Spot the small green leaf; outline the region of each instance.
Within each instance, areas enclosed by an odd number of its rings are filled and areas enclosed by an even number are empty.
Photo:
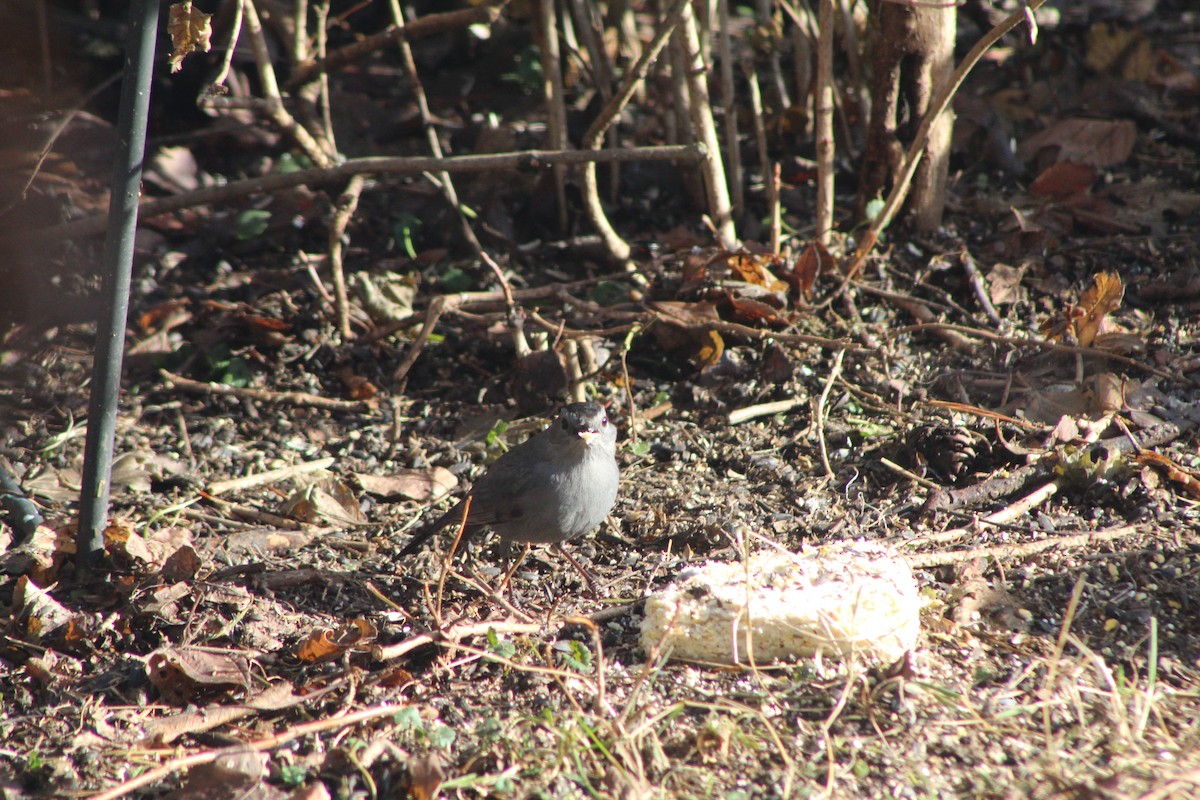
[[[441,277],[441,281],[444,291],[452,293],[457,292],[469,291],[474,285],[472,279],[461,269],[457,267],[450,267]]]
[[[647,456],[651,451],[651,447],[650,443],[644,440],[639,440],[629,445],[630,452],[638,456]]]
[[[394,215],[393,238],[398,242],[409,258],[416,259],[416,249],[413,239],[415,232],[422,224],[421,219],[413,214],[401,212]]]
[[[402,730],[424,730],[424,724],[419,709],[415,706],[406,706],[398,710],[394,717],[394,723]]]
[[[509,640],[499,638],[494,629],[489,629],[487,637],[487,649],[492,653],[504,659],[509,659],[515,654],[515,645]]]
[[[275,172],[281,174],[288,174],[298,172],[312,167],[313,163],[307,156],[300,154],[284,153],[277,162]]]
[[[864,209],[864,214],[867,220],[873,223],[883,211],[885,204],[882,199],[877,198],[868,202]]]
[[[235,236],[240,241],[245,241],[262,235],[266,230],[269,224],[271,215],[269,211],[264,209],[249,209],[238,215]]]
[[[285,785],[293,788],[304,784],[307,779],[308,773],[308,768],[300,764],[281,764],[277,770],[277,778]]]
[[[629,288],[626,284],[614,281],[599,281],[589,294],[590,299],[597,304],[604,306],[610,306],[629,301]]]
[[[455,741],[456,733],[453,729],[439,721],[435,722],[428,733],[429,740],[432,745],[439,748],[447,748]]]
[[[508,428],[508,423],[504,420],[497,420],[488,433],[485,440],[489,449],[499,447],[505,450],[508,449],[503,440]]]
[[[232,358],[218,376],[217,383],[237,388],[245,388],[251,385],[253,378],[253,373],[247,361],[241,358]]]
[[[557,642],[554,647],[559,651],[559,659],[567,667],[582,673],[590,673],[592,669],[592,653],[583,643],[576,641]]]

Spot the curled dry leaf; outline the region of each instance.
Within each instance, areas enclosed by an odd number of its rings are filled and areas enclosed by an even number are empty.
[[[43,589],[26,576],[22,576],[18,579],[13,595],[14,616],[20,623],[21,628],[28,634],[39,639],[69,624],[75,615],[52,597],[48,589]]]
[[[362,618],[356,618],[345,623],[337,629],[322,629],[311,632],[297,647],[297,657],[306,662],[313,663],[335,658],[352,649],[365,649],[376,640],[378,632],[376,627],[370,622]]]
[[[718,361],[724,351],[724,342],[719,333],[710,324],[721,320],[714,304],[707,302],[656,301],[649,304],[656,323],[650,329],[661,347],[668,351],[685,350],[689,352],[692,359],[701,366],[710,366]]]
[[[767,254],[753,254],[745,252],[728,254],[725,262],[734,277],[745,282],[763,287],[772,292],[787,292],[788,285],[776,277],[767,264],[774,262],[774,258]]]
[[[48,585],[57,579],[59,568],[65,560],[76,553],[75,530],[74,526],[64,527],[57,530],[41,524],[29,539],[0,556],[0,572],[11,575],[26,575],[42,585]]]
[[[194,766],[188,770],[185,782],[172,797],[176,800],[199,800],[203,798],[251,798],[255,800],[273,800],[286,797],[285,793],[265,783],[268,754],[251,750],[235,750],[220,755],[211,762]]]
[[[297,490],[282,504],[281,513],[304,522],[316,524],[357,525],[365,522],[366,518],[353,491],[343,482],[331,479],[325,479]]]
[[[1050,340],[1068,338],[1082,346],[1091,346],[1100,332],[1107,316],[1119,307],[1124,295],[1124,285],[1119,275],[1112,272],[1101,272],[1094,277],[1092,285],[1083,293],[1078,303],[1070,306],[1061,314],[1047,321],[1040,329]]]
[[[194,648],[179,648],[167,647],[154,652],[147,659],[148,677],[165,698],[174,701],[187,700],[202,690],[214,688],[227,689],[248,687],[250,681],[249,662],[247,658],[226,652],[218,652]]]
[[[819,242],[813,241],[805,249],[791,270],[784,275],[795,295],[806,299],[811,299],[813,286],[819,274],[832,272],[837,266],[836,258]]]
[[[179,71],[182,67],[182,60],[194,51],[209,52],[211,45],[211,15],[203,13],[194,9],[190,0],[170,6],[168,22],[168,31],[172,41],[172,52],[169,58],[172,73]]]
[[[1123,80],[1140,82],[1147,80],[1153,71],[1154,63],[1153,45],[1143,32],[1135,28],[1127,28],[1107,22],[1097,22],[1087,31],[1085,64],[1097,73],[1110,74]]]

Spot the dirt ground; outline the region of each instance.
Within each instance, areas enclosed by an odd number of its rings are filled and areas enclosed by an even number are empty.
[[[137,251],[104,568],[85,573],[72,556],[94,337],[100,239],[34,243],[27,231],[100,209],[114,100],[101,93],[70,126],[24,199],[0,216],[6,298],[0,299],[0,457],[46,521],[30,538],[0,517],[6,629],[0,647],[0,797],[529,797],[1180,798],[1200,796],[1200,404],[1200,122],[1200,17],[1185,3],[1160,3],[1157,12],[1054,10],[1035,45],[1007,38],[962,89],[945,225],[935,236],[892,228],[861,276],[844,286],[838,266],[799,291],[816,190],[802,174],[812,146],[774,127],[790,258],[764,255],[762,175],[751,165],[741,255],[717,249],[687,195],[688,170],[657,162],[623,168],[612,221],[636,249],[630,265],[598,258],[568,174],[569,230],[561,231],[548,171],[510,170],[455,179],[474,228],[515,294],[511,309],[493,272],[465,247],[457,216],[422,177],[369,179],[345,235],[351,336],[340,334],[328,257],[332,191],[300,187],[145,219]],[[685,662],[640,635],[645,598],[705,561],[740,561],[752,550],[810,550],[858,539],[882,544],[913,571],[923,604],[918,644],[898,661],[827,657],[738,666]],[[598,597],[553,549],[533,548],[506,585],[496,542],[488,536],[447,565],[448,534],[407,560],[396,555],[414,531],[460,496],[499,454],[545,424],[573,390],[604,404],[620,429],[621,494],[605,525],[565,547],[599,579]],[[441,132],[456,154],[539,146],[540,105],[513,75],[530,50],[530,21],[505,17],[487,42],[453,37],[415,45]],[[188,69],[157,81],[146,192],[163,196],[281,168],[289,144],[273,126],[240,113],[212,119],[195,111]],[[425,153],[394,53],[332,76],[340,147],[352,155]],[[855,245],[853,168],[841,163],[834,256],[843,267]],[[634,109],[623,136],[647,144],[666,124],[652,100]],[[79,87],[102,72],[98,55],[57,51]],[[1067,151],[1093,171],[1082,190],[1058,167]],[[419,336],[435,297],[449,304],[425,340]],[[963,46],[979,37],[976,10],[962,11]],[[1118,66],[1099,59],[1111,38],[1125,46]],[[32,114],[31,95],[12,90],[3,102]],[[505,108],[499,130],[479,124],[488,107]],[[79,22],[78,8],[65,3],[56,19]],[[525,331],[534,352],[518,351],[514,328]],[[83,34],[63,23],[58,46]]]

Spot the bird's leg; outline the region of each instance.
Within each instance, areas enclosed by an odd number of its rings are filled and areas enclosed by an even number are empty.
[[[598,583],[592,573],[575,560],[560,543],[554,543],[553,546],[563,557],[586,581],[590,594],[595,598],[599,598],[600,595]]]
[[[511,556],[511,542],[502,539],[501,544],[500,552],[505,572],[504,578],[501,586],[501,590],[509,589],[511,599],[511,581],[515,573],[524,562],[530,551],[530,545],[526,543],[520,557],[510,566],[509,564]]]

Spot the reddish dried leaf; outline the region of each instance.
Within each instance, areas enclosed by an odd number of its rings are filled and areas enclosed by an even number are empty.
[[[367,620],[359,618],[346,622],[337,629],[322,629],[311,632],[297,647],[297,656],[303,661],[311,663],[328,660],[339,656],[350,649],[366,647],[377,638],[377,629]]]
[[[818,276],[822,273],[832,272],[837,266],[835,257],[819,242],[814,241],[809,244],[796,262],[791,272],[786,277],[794,293],[806,299],[811,299],[812,289]]]
[[[272,332],[282,332],[290,330],[290,324],[280,320],[256,314],[244,314],[243,319],[253,327]]]
[[[1155,468],[1164,472],[1169,479],[1178,484],[1189,494],[1194,498],[1200,498],[1200,477],[1194,472],[1185,468],[1173,460],[1156,452],[1145,451],[1136,456],[1137,463]]]
[[[138,325],[141,330],[148,332],[152,330],[169,330],[191,319],[191,313],[187,310],[190,302],[187,298],[164,302],[155,306],[138,317]]]
[[[1091,166],[1067,161],[1063,161],[1050,166],[1037,176],[1028,189],[1032,195],[1062,199],[1088,191],[1096,179],[1095,169]]]
[[[707,256],[696,253],[689,253],[683,258],[682,273],[684,283],[692,283],[705,280],[708,276],[708,264],[711,262]]]
[[[368,401],[375,399],[379,391],[370,380],[363,376],[355,374],[348,365],[343,365],[337,372],[338,376],[346,390],[347,399]]]
[[[787,323],[779,316],[778,309],[766,303],[749,298],[739,296],[731,292],[727,292],[727,296],[737,320],[750,325],[756,325],[760,323],[775,324],[781,325]]]

